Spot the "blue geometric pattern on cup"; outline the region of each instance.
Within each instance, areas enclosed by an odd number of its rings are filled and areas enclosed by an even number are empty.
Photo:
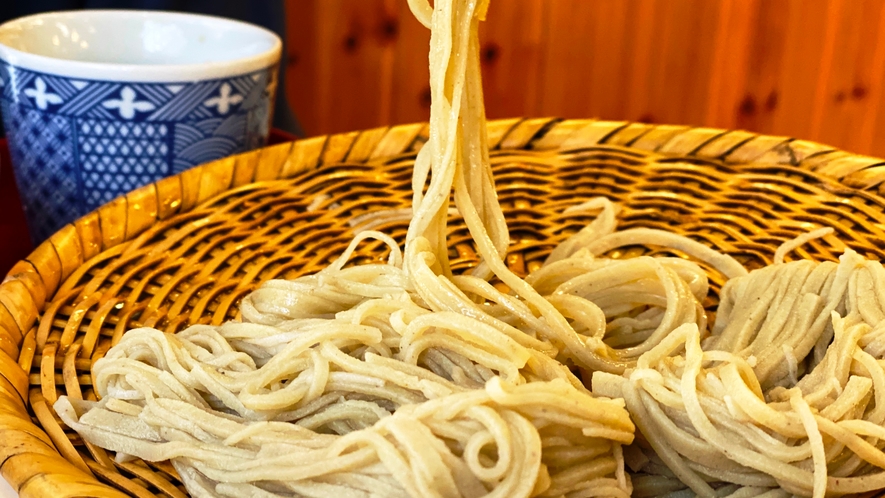
[[[86,204],[91,207],[98,207],[116,198],[120,192],[127,192],[154,181],[157,177],[167,176],[171,172],[168,164],[169,148],[168,144],[169,126],[163,123],[129,123],[87,119],[79,120],[77,134]]]
[[[268,137],[272,98],[276,89],[276,67],[234,77],[190,83],[135,83],[66,78],[19,68],[0,61],[0,108],[9,139],[16,175],[34,240],[41,241],[66,224],[121,195],[146,184],[206,162],[262,146]]]
[[[72,210],[80,204],[79,188],[73,155],[74,140],[68,119],[62,116],[48,114],[9,103],[4,100],[0,102],[13,164],[28,165],[23,178],[16,180],[32,237],[35,241],[47,238],[59,228],[58,220],[69,219]]]

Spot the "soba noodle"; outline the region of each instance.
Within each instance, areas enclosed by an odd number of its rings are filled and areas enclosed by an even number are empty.
[[[560,311],[502,265],[509,239],[489,167],[479,73],[477,30],[486,5],[473,2],[438,0],[433,8],[413,1],[418,17],[432,25],[431,76],[433,98],[430,139],[415,162],[413,214],[404,252],[387,235],[362,229],[340,259],[319,273],[292,281],[269,281],[241,303],[242,322],[213,327],[196,325],[172,336],[148,328],[129,331],[93,368],[97,403],[61,397],[55,407],[64,422],[90,442],[117,452],[117,459],[171,460],[189,491],[196,496],[620,496],[631,494],[619,446],[633,442],[634,429],[622,401],[594,397],[559,359],[595,356],[585,351],[589,336],[574,331]],[[451,275],[444,232],[453,187],[457,206],[478,244],[482,262],[471,275]],[[390,246],[389,263],[345,267],[352,253],[364,238],[379,239]],[[521,284],[523,293],[546,306],[547,314],[539,317],[521,297],[502,294],[487,282],[492,275]],[[562,298],[560,306],[578,316],[602,311],[590,304]],[[606,324],[603,317],[591,323],[597,341]],[[551,331],[544,320],[554,315],[560,330]]]
[[[688,238],[651,228],[616,231],[618,206],[600,197],[569,209],[598,211],[596,220],[553,250],[542,267],[522,280],[503,263],[510,241],[489,165],[479,65],[478,26],[489,4],[484,0],[408,0],[414,14],[431,32],[430,63],[432,100],[429,139],[415,161],[412,211],[378,213],[351,221],[356,237],[342,256],[319,273],[289,281],[268,281],[241,302],[242,321],[217,326],[195,325],[173,336],[153,329],[130,330],[92,369],[98,403],[61,397],[54,406],[61,419],[87,441],[117,453],[117,459],[171,460],[192,496],[488,497],[701,496],[767,496],[843,494],[885,488],[885,370],[885,269],[848,250],[839,263],[782,262],[788,251],[828,231],[815,231],[781,247],[775,264],[749,273],[739,262]],[[709,292],[708,274],[694,261],[680,257],[605,258],[607,252],[630,244],[671,248],[707,265],[727,279],[712,328],[702,304]],[[448,261],[446,221],[454,211],[461,215],[476,245],[481,262],[468,274],[454,275]],[[347,264],[359,244],[369,237],[389,246],[388,262],[353,266]],[[378,221],[405,217],[410,219],[404,252],[391,237],[371,229]],[[572,371],[592,372],[593,395]],[[494,277],[512,291],[504,294],[489,282]]]
[[[597,372],[592,381],[597,393],[624,397],[633,419],[655,455],[640,460],[633,470],[644,474],[635,496],[658,496],[674,488],[672,480],[679,479],[700,497],[722,496],[713,485],[722,481],[743,486],[734,496],[758,496],[779,488],[789,494],[818,497],[861,493],[885,488],[885,369],[885,311],[885,270],[879,262],[868,261],[848,249],[838,263],[802,261],[778,263],[728,281],[722,290],[718,313],[710,335],[702,339],[702,329],[688,323],[670,334],[664,341],[639,358],[636,368],[624,377]],[[661,461],[668,471],[652,464]]]

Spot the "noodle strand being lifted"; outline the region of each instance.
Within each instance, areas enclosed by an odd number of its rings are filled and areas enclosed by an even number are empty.
[[[885,487],[885,370],[881,367],[885,350],[885,269],[848,251],[840,263],[780,262],[789,250],[826,232],[814,232],[783,247],[775,265],[750,273],[732,258],[684,237],[650,228],[615,232],[618,206],[600,197],[569,209],[600,211],[597,219],[554,250],[542,267],[523,280],[503,263],[510,241],[489,165],[479,63],[478,25],[489,6],[484,0],[408,0],[417,19],[431,29],[430,66],[432,98],[429,139],[417,157],[413,177],[413,208],[404,251],[387,234],[361,229],[343,255],[321,272],[291,281],[268,281],[241,302],[242,321],[213,326],[195,325],[173,336],[150,328],[130,331],[93,366],[93,383],[99,402],[60,397],[54,407],[63,421],[89,442],[118,453],[117,459],[171,460],[192,496],[317,497],[564,497],[690,495],[743,497],[856,493]],[[635,244],[674,248],[728,278],[711,332],[702,303],[709,291],[708,276],[696,262],[676,257],[604,258],[607,251]],[[449,264],[445,227],[454,202],[476,245],[481,262],[468,274],[454,275]],[[346,264],[359,244],[368,237],[384,242],[390,249],[389,262],[351,266]],[[594,396],[572,372],[575,367],[593,373]],[[507,295],[489,282],[494,277],[511,290]]]
[[[432,107],[430,140],[417,158],[414,176],[414,212],[403,253],[387,235],[364,230],[340,259],[320,273],[292,281],[270,281],[241,303],[242,321],[217,327],[195,326],[173,336],[150,329],[130,330],[94,367],[94,387],[101,400],[97,403],[60,397],[55,409],[67,424],[92,443],[117,452],[117,459],[171,460],[190,492],[197,496],[454,496],[630,496],[631,484],[625,473],[620,445],[632,443],[634,427],[621,401],[593,397],[560,359],[623,368],[617,358],[598,359],[585,345],[591,340],[602,351],[603,312],[588,301],[560,299],[558,305],[579,317],[590,316],[593,336],[576,332],[557,307],[512,273],[502,263],[510,241],[489,168],[478,59],[478,23],[485,14],[486,2],[437,0],[432,10],[425,2],[411,2],[419,18],[432,26],[431,56]],[[482,262],[472,275],[453,276],[447,262],[446,224],[453,187],[457,206],[477,243]],[[357,243],[370,236],[390,245],[390,262],[344,268]],[[519,290],[517,296],[504,295],[487,282],[493,274]],[[531,305],[542,306],[542,316],[534,314]]]

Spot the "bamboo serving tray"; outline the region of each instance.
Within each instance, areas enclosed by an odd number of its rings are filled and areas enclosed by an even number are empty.
[[[341,253],[353,237],[352,220],[366,213],[411,207],[411,165],[427,134],[426,123],[312,138],[274,146],[203,165],[135,191],[68,225],[14,267],[0,287],[0,472],[23,497],[188,496],[170,464],[136,461],[118,464],[108,452],[88,444],[60,424],[51,407],[59,395],[94,399],[90,367],[129,329],[146,325],[173,333],[195,323],[219,324],[237,317],[237,302],[266,279],[295,277],[320,270]],[[777,245],[815,227],[833,226],[837,233],[804,245],[793,256],[834,261],[847,245],[869,258],[885,259],[885,162],[806,141],[717,129],[587,120],[513,119],[490,122],[488,132],[498,191],[514,240],[506,262],[522,276],[537,267],[555,245],[593,219],[588,213],[562,214],[564,209],[595,196],[607,196],[621,203],[620,227],[658,227],[686,234],[736,258],[751,268],[770,263]],[[455,270],[476,264],[470,237],[460,219],[451,220],[449,243]],[[403,242],[408,222],[405,218],[374,227]],[[356,260],[375,260],[382,256],[380,243],[363,243]],[[653,252],[656,248],[631,247],[613,255],[618,258]]]

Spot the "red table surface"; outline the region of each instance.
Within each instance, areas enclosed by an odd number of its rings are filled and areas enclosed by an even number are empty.
[[[33,248],[28,232],[24,215],[13,174],[7,141],[0,138],[0,275],[5,275],[15,263],[26,258]],[[269,145],[295,140],[295,136],[280,130],[272,130],[268,140]]]

